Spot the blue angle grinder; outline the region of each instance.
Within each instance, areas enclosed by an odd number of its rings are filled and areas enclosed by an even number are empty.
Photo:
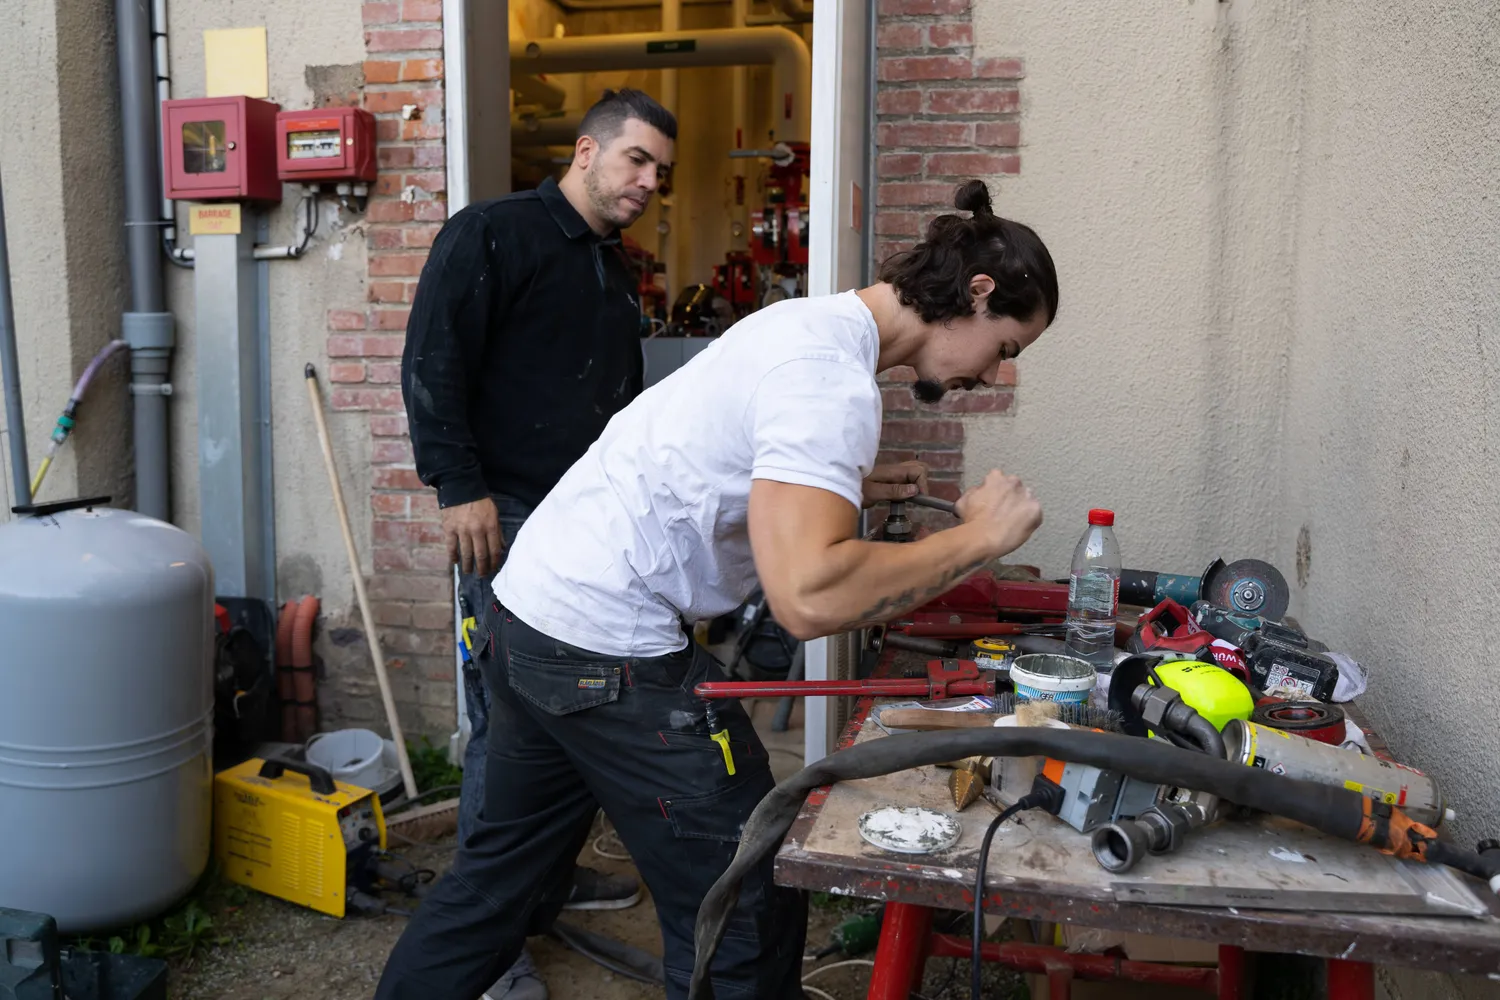
[[[1277,569],[1264,561],[1246,559],[1227,564],[1216,559],[1201,576],[1193,576],[1126,569],[1120,574],[1119,603],[1153,608],[1164,600],[1171,599],[1186,607],[1201,600],[1234,613],[1279,621],[1286,611],[1289,600],[1289,586]]]

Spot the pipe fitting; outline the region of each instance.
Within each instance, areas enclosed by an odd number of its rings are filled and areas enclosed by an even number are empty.
[[[1141,684],[1132,692],[1131,701],[1147,725],[1155,729],[1177,734],[1193,741],[1204,753],[1223,759],[1226,753],[1222,735],[1191,706],[1186,703],[1179,692],[1169,687]]]
[[[1098,863],[1107,870],[1118,873],[1128,871],[1147,853],[1155,855],[1172,853],[1180,847],[1187,834],[1196,826],[1189,811],[1172,802],[1151,807],[1132,820],[1123,820],[1097,828],[1091,839],[1091,848]]]
[[[1103,825],[1095,830],[1091,838],[1092,853],[1101,867],[1110,872],[1121,873],[1131,870],[1149,851],[1149,834],[1143,823],[1133,819],[1126,819]]]
[[[122,315],[122,337],[132,351],[155,350],[170,351],[175,345],[175,322],[172,312],[127,312]]]

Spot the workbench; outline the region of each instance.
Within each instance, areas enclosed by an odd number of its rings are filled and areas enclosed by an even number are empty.
[[[1478,900],[1481,916],[1413,916],[1371,912],[1373,908],[1318,912],[1130,902],[1122,881],[1148,885],[1196,863],[1205,885],[1244,884],[1247,869],[1259,865],[1273,884],[1298,889],[1314,884],[1359,877],[1399,879],[1402,864],[1366,847],[1329,838],[1272,816],[1253,821],[1220,822],[1194,834],[1179,854],[1147,858],[1129,875],[1111,875],[1093,860],[1086,837],[1045,813],[1021,813],[998,830],[987,866],[984,910],[1008,917],[1217,942],[1219,967],[1173,966],[1092,955],[1068,955],[1051,947],[1013,942],[984,944],[984,957],[1024,971],[1047,974],[1054,999],[1068,997],[1072,978],[1117,979],[1195,987],[1228,999],[1245,996],[1246,951],[1301,954],[1327,959],[1329,1000],[1372,1000],[1375,964],[1483,975],[1500,975],[1500,906],[1478,882],[1468,879],[1470,904]],[[954,812],[945,771],[928,767],[816,789],[809,797],[775,858],[778,884],[882,901],[886,904],[869,1000],[905,1000],[920,984],[927,957],[969,958],[970,939],[931,933],[933,910],[971,911],[979,843],[997,810],[983,798],[957,814],[964,828],[960,841],[948,851],[917,856],[888,853],[862,840],[855,826],[859,814],[886,804],[919,805]],[[876,699],[860,699],[839,746],[885,737],[868,717]],[[919,666],[924,658],[903,653],[890,656],[885,669]],[[1384,746],[1354,710],[1352,714],[1377,750]],[[1276,866],[1275,858],[1295,855],[1313,863]],[[1443,868],[1422,878],[1463,879]],[[1222,866],[1203,868],[1205,854],[1224,858]]]

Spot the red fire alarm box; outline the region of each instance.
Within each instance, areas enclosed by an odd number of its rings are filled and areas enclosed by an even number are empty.
[[[373,182],[377,175],[375,144],[375,117],[369,112],[361,108],[339,107],[299,111],[282,111],[276,117],[277,168],[280,179],[285,182],[354,181]]]
[[[163,102],[162,115],[166,193],[170,199],[201,201],[225,200],[279,203],[283,189],[277,175],[274,148],[278,104],[250,97],[237,96],[170,100]]]

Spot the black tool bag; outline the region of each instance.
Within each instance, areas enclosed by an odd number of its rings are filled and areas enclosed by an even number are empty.
[[[217,634],[215,648],[214,763],[217,770],[243,761],[266,736],[271,704],[271,677],[266,668],[268,651],[250,630],[235,624],[228,632]]]
[[[740,614],[740,630],[733,659],[728,672],[731,676],[750,672],[752,680],[762,676],[785,677],[789,671],[799,642],[775,621],[763,592],[757,589],[742,607]]]

